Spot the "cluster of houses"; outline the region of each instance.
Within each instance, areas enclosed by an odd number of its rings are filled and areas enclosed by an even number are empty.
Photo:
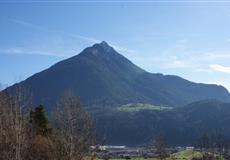
[[[103,158],[101,159],[116,158],[124,158],[128,159],[134,157],[140,157],[151,158],[156,157],[158,156],[156,152],[156,150],[150,148],[142,147],[135,147],[117,146],[113,146],[99,145],[95,145],[97,146],[92,146],[90,147],[91,153],[98,157]],[[169,153],[173,153],[179,151],[176,149],[167,148],[167,152]],[[188,148],[191,149],[193,148]],[[181,147],[180,149],[182,149]],[[184,147],[183,149],[185,149]]]
[[[92,154],[99,158],[104,159],[117,158],[130,159],[134,157],[137,157],[152,158],[160,156],[158,155],[156,150],[152,148],[140,147],[136,147],[118,146],[101,145],[97,145],[95,146],[91,146],[90,148],[91,156]],[[166,148],[166,152],[169,154],[170,154],[185,150],[198,150],[199,152],[199,149],[195,149],[193,146],[190,146],[186,147],[182,147]],[[230,154],[226,154],[225,156],[224,154],[225,159],[229,159],[230,160]]]
[[[96,155],[98,157],[105,159],[108,157],[110,158],[121,157],[119,158],[132,157],[136,157],[140,156],[140,150],[137,148],[131,148],[124,146],[104,146],[96,145],[98,146],[93,146],[92,145],[91,150],[95,156]]]

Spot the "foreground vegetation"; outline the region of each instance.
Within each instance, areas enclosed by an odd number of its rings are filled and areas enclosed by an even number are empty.
[[[0,93],[0,160],[81,160],[84,158],[89,146],[94,143],[94,124],[89,115],[82,109],[78,98],[69,93],[64,94],[55,107],[52,117],[52,123],[49,123],[45,109],[41,104],[37,107],[31,107],[30,96],[19,87],[12,95],[4,93]]]
[[[176,159],[181,160],[185,159],[188,160],[192,160],[194,158],[201,158],[203,155],[203,153],[201,152],[190,150],[185,150],[183,151],[182,151],[175,153],[171,155],[170,156],[168,159]]]
[[[171,154],[169,157],[165,158],[165,160],[224,160],[220,155],[219,158],[214,158],[214,157],[210,159],[206,158],[205,159],[205,154],[207,153],[203,152],[202,152],[190,150],[185,150],[175,153]],[[134,158],[130,158],[133,160],[160,160],[160,158],[148,158],[140,157],[136,157]],[[112,158],[109,160],[127,160],[127,158]],[[90,160],[88,157],[86,160]],[[99,160],[104,160],[102,159],[96,159]]]

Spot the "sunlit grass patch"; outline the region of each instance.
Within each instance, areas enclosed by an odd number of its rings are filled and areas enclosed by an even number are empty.
[[[129,104],[123,105],[117,108],[118,111],[125,112],[137,112],[143,110],[154,110],[158,111],[165,110],[170,110],[173,108],[171,107],[167,107],[155,105],[150,104],[136,103],[131,103]]]

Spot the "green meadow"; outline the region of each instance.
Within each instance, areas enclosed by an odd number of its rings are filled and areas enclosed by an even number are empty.
[[[203,153],[198,151],[186,150],[182,151],[169,155],[171,156],[165,159],[166,160],[192,160],[192,158],[201,158],[203,155]],[[136,157],[134,158],[130,158],[133,160],[160,160],[157,158],[148,158],[140,157]],[[110,158],[110,160],[127,160],[124,158]],[[219,158],[219,160],[223,160],[223,158]],[[90,160],[90,158],[85,159],[88,160]],[[103,160],[101,159],[95,159],[98,160]]]
[[[132,104],[134,103],[130,103],[130,104],[123,105],[117,108],[118,111],[125,112],[137,112],[143,110],[154,110],[158,111],[165,110],[170,110],[173,108],[171,107],[167,107],[155,105],[148,104],[138,103]]]

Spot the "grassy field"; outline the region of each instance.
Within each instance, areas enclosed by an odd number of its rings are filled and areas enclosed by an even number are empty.
[[[166,160],[192,160],[192,158],[201,158],[203,155],[203,153],[201,152],[189,150],[184,150],[179,152],[169,155],[171,156],[165,159]],[[134,157],[136,158],[131,158],[131,160],[160,160],[157,158],[146,158],[148,159],[141,157]],[[125,160],[127,159],[119,158],[111,158],[108,160]],[[219,160],[224,160],[223,157],[220,157]],[[91,160],[90,158],[86,158],[86,160]],[[103,160],[101,159],[94,159],[97,160]]]
[[[195,157],[199,158],[197,157],[202,157],[202,153],[197,151],[187,150],[183,150],[185,151],[182,151],[175,153],[171,155],[170,156],[168,160],[172,159],[183,160],[190,160]]]
[[[169,110],[173,108],[171,107],[166,107],[154,105],[148,104],[138,103],[134,103],[136,104],[129,104],[123,105],[117,108],[118,111],[125,112],[137,112],[143,110],[155,110],[159,111],[164,110]]]
[[[171,156],[166,159],[167,160],[190,160],[194,157],[202,157],[202,153],[200,152],[189,150],[183,150],[185,151],[181,151],[170,155]],[[138,157],[134,158],[130,158],[133,160],[146,160],[146,159],[142,157]],[[118,158],[112,158],[109,160],[124,160],[126,159]],[[154,158],[148,158],[147,160],[158,160],[160,159]],[[100,160],[102,159],[98,159],[96,160]],[[89,160],[91,159],[86,159]]]

